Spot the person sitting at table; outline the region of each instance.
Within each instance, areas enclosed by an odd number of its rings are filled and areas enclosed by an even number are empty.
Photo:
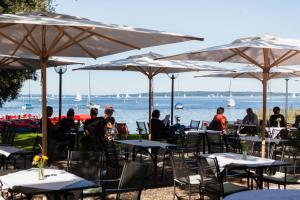
[[[242,127],[242,130],[241,128],[240,133],[247,134],[256,134],[258,129],[258,126],[259,124],[257,115],[254,113],[252,108],[247,108],[246,111],[247,114],[246,115],[242,121],[243,124],[254,125],[256,126],[254,127],[249,127],[251,126],[247,127],[246,125],[246,127]]]
[[[224,114],[224,108],[222,107],[218,107],[217,110],[216,114],[213,119],[208,128],[210,130],[224,131],[228,128],[227,127],[228,122],[226,116]]]
[[[58,131],[57,140],[60,142],[69,141],[69,150],[74,150],[75,139],[75,135],[70,134],[70,131],[76,129],[76,125],[74,121],[74,117],[75,113],[73,108],[70,108],[67,112],[67,117],[61,120],[58,124]]]
[[[109,106],[105,106],[104,115],[104,117],[108,123],[109,122],[112,126],[113,125],[115,124],[115,118],[112,116],[115,110],[114,109],[112,106],[108,105]]]
[[[170,137],[169,132],[167,128],[161,120],[159,119],[160,115],[160,111],[158,110],[153,110],[152,114],[151,123],[151,140],[158,141],[162,140],[160,139],[164,139],[168,140]]]
[[[286,127],[286,123],[285,118],[281,113],[280,115],[280,108],[277,106],[273,108],[273,112],[274,114],[270,116],[269,123],[270,127]]]
[[[80,141],[84,150],[96,151],[97,150],[102,150],[103,146],[105,132],[105,128],[106,122],[104,118],[105,117],[98,117],[98,109],[96,108],[91,108],[90,113],[91,119],[86,120],[84,124],[84,129],[87,133],[82,137],[81,141]]]

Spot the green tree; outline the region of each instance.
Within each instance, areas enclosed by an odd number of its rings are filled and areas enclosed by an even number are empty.
[[[24,82],[29,79],[36,79],[35,71],[27,70],[8,70],[0,69],[0,106],[5,102],[15,99],[17,97]],[[0,0],[0,14],[9,13],[16,13],[20,12],[27,13],[32,12],[36,12],[55,11],[53,6],[54,0]]]

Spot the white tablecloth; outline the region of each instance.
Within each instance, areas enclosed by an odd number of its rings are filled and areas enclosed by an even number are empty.
[[[258,142],[262,142],[262,138],[261,137],[249,136],[240,136],[240,138],[239,136],[240,140],[245,141]],[[286,140],[271,138],[265,138],[265,141],[268,143],[274,143],[278,144],[282,141],[286,141]]]
[[[176,145],[160,142],[156,141],[144,140],[138,141],[140,140],[114,140],[117,142],[123,144],[135,146],[147,148],[155,147],[159,147],[165,149],[170,146],[174,146]]]
[[[228,196],[223,200],[254,200],[252,199],[259,200],[299,200],[300,198],[300,190],[253,190],[249,191],[239,192]]]
[[[186,133],[184,134],[204,134],[205,132],[205,130],[189,130],[184,132]]]
[[[21,149],[19,149],[13,146],[0,146],[0,155],[3,155],[7,157],[14,153],[24,151]]]
[[[244,156],[242,154],[230,153],[216,153],[208,155],[207,156],[207,157],[212,158],[216,157],[221,171],[228,165],[233,165],[231,164],[240,165],[246,165],[252,167],[260,166],[265,165],[271,165],[275,160],[263,158],[247,155],[247,159],[245,161],[242,157]]]
[[[4,176],[0,176],[0,179],[6,188],[12,188],[16,186],[22,186],[32,188],[42,189],[53,190],[58,190],[63,188],[67,186],[78,182],[84,180],[83,178],[77,176],[67,172],[63,170],[53,169],[44,169],[44,173],[46,177],[44,180],[38,180],[38,168],[31,168],[31,169],[19,171],[14,173],[8,174]]]

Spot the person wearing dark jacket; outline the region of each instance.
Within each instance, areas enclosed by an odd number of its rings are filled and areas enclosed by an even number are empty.
[[[269,123],[270,123],[270,127],[286,127],[286,123],[285,118],[281,113],[280,115],[280,108],[277,106],[273,108],[273,112],[274,114],[270,116]]]
[[[151,140],[160,141],[162,139],[169,139],[168,130],[166,126],[164,125],[163,121],[162,121],[159,119],[160,115],[160,111],[158,110],[153,110],[152,114],[151,123],[151,132],[152,132],[151,136]]]
[[[61,142],[69,141],[69,150],[74,150],[75,139],[75,135],[71,135],[70,133],[72,130],[75,131],[76,125],[74,121],[74,117],[75,113],[73,108],[70,108],[67,112],[67,117],[61,120],[58,124],[58,130],[57,139],[60,143]]]

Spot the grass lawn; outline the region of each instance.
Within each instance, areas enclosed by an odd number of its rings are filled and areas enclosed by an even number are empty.
[[[32,150],[32,146],[33,146],[36,135],[40,135],[41,137],[41,133],[17,133],[14,142],[14,146],[18,147],[16,148],[21,148],[25,150]],[[129,134],[127,139],[131,140],[135,140],[139,139],[139,135],[137,134]],[[143,139],[147,139],[146,137],[148,136],[143,136]]]
[[[14,146],[18,147],[16,148],[21,148],[25,150],[32,150],[33,144],[34,146],[34,141],[36,137],[36,135],[40,135],[41,137],[41,134],[39,133],[17,133],[14,142]]]

